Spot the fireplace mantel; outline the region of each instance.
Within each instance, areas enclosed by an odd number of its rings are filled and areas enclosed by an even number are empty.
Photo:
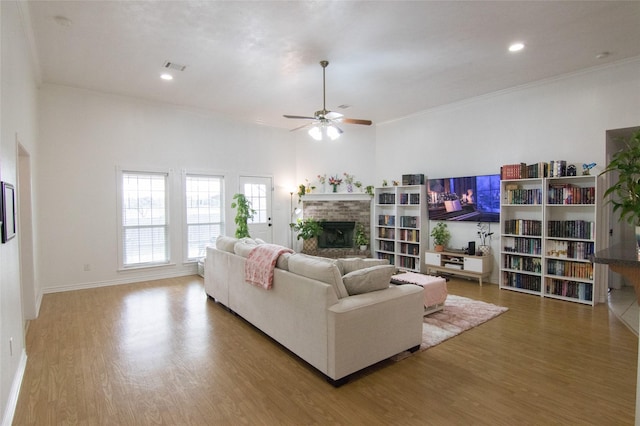
[[[302,202],[309,201],[369,201],[373,198],[371,196],[365,193],[357,193],[339,192],[337,193],[315,193],[305,194],[302,198]]]

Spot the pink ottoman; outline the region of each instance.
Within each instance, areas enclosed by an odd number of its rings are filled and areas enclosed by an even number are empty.
[[[425,305],[424,316],[443,309],[445,301],[447,297],[447,290],[446,281],[444,278],[412,272],[406,272],[391,276],[391,282],[395,284],[412,284],[422,286],[424,289],[424,307]]]

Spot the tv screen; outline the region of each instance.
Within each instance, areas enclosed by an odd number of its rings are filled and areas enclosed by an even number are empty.
[[[500,174],[434,179],[428,179],[429,220],[469,221],[480,222],[499,222],[500,206]]]

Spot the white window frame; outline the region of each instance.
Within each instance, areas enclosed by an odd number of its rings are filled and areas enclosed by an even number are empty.
[[[171,261],[171,219],[170,212],[171,194],[172,170],[143,167],[117,167],[117,218],[118,224],[117,237],[118,259],[118,271],[125,271],[174,265]],[[145,262],[127,265],[124,262],[124,241],[123,208],[123,178],[126,173],[139,174],[161,175],[165,176],[165,215],[166,219],[165,223],[166,233],[165,241],[167,254],[166,260],[158,262]]]
[[[187,208],[187,179],[190,177],[200,177],[220,179],[221,189],[220,211],[221,217],[220,225],[221,229],[220,235],[224,235],[226,227],[226,212],[225,208],[226,202],[226,196],[225,177],[222,173],[195,171],[183,171],[182,176],[182,210],[184,219],[183,224],[183,263],[193,263],[207,254],[205,252],[202,256],[194,257],[189,257],[189,222]]]

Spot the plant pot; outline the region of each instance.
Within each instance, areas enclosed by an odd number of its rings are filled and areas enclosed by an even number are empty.
[[[367,245],[360,245],[359,247],[361,251],[366,251],[367,249]]]
[[[444,250],[444,245],[435,245],[435,247],[434,248],[436,252],[443,252]]]
[[[490,254],[491,252],[491,247],[487,245],[480,245],[478,248],[478,249],[482,256],[486,256]]]
[[[303,240],[303,246],[302,253],[313,255],[317,253],[318,244],[317,242],[317,238],[313,238],[309,239]]]

